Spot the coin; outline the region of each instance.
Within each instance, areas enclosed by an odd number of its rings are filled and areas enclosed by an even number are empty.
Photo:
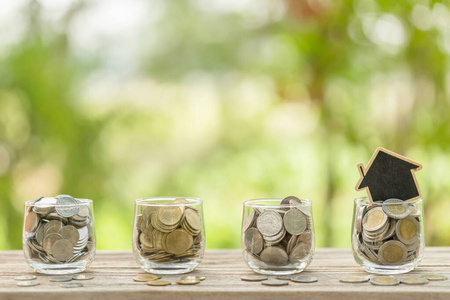
[[[250,228],[245,232],[244,237],[244,241],[246,249],[255,254],[259,254],[262,250],[264,246],[264,240],[262,236],[256,228]]]
[[[383,211],[389,216],[396,219],[402,219],[410,215],[411,209],[409,205],[403,201],[399,199],[395,199],[393,198],[387,200],[383,202],[382,207]]]
[[[172,226],[173,226],[179,223],[181,219],[182,215],[183,217],[182,210],[177,206],[165,206],[167,207],[162,207],[157,211],[159,220],[165,225]]]
[[[181,279],[182,280],[192,280],[199,281],[203,281],[207,278],[204,276],[195,276],[190,275],[186,276],[182,276]]]
[[[167,235],[166,242],[167,248],[167,252],[174,254],[181,254],[188,250],[188,249],[192,247],[193,243],[193,239],[191,235],[190,235],[185,231],[181,229],[177,229]]]
[[[74,251],[74,249],[73,245],[69,240],[65,239],[60,239],[55,241],[53,245],[52,244],[51,252],[54,257],[55,258],[60,261],[67,261],[72,255]]]
[[[375,276],[371,278],[370,279],[370,283],[374,285],[386,286],[390,286],[397,285],[401,282],[394,277],[390,276]]]
[[[409,278],[405,278],[401,279],[401,283],[407,284],[410,285],[423,285],[428,283],[429,282],[428,279],[424,278],[416,277],[407,277]]]
[[[253,281],[251,282],[257,281],[261,281],[268,280],[268,277],[259,275],[250,275],[248,276],[241,276],[241,280],[244,281]]]
[[[262,285],[271,286],[282,286],[289,285],[289,282],[287,281],[283,281],[274,279],[270,279],[261,282]]]
[[[142,275],[137,275],[133,277],[133,280],[137,282],[146,282],[159,279],[161,278],[160,276],[151,274],[146,274]]]
[[[379,257],[382,262],[386,264],[398,264],[403,262],[406,258],[407,254],[407,250],[404,244],[398,241],[396,241],[392,240],[385,243],[380,247],[379,253]]]
[[[82,283],[78,282],[63,282],[65,283],[61,283],[60,286],[66,288],[71,288],[82,287],[83,285]]]
[[[56,197],[58,198],[57,199],[55,207],[56,211],[60,216],[65,217],[71,217],[77,214],[79,211],[78,201],[74,198],[68,195],[60,195]]]
[[[94,278],[94,276],[90,275],[83,274],[79,274],[72,277],[75,280],[90,280]]]
[[[150,281],[146,282],[147,285],[152,286],[164,286],[171,285],[171,282],[170,281],[162,280],[152,280],[154,281]]]
[[[32,211],[28,213],[26,218],[25,221],[25,228],[24,228],[26,232],[34,232],[37,228],[39,224],[39,220],[38,215],[34,212]]]
[[[35,275],[23,275],[19,276],[15,276],[14,279],[17,281],[28,281],[33,280],[37,278]]]
[[[422,274],[421,277],[427,279],[431,281],[440,281],[447,280],[448,278],[447,276],[439,274]]]
[[[200,281],[198,280],[186,279],[184,280],[182,279],[175,282],[180,285],[194,285],[200,283]]]
[[[306,228],[307,224],[305,216],[302,212],[296,209],[292,209],[288,211],[287,211],[283,218],[284,224],[286,231],[293,235],[298,235],[304,232]]]
[[[300,242],[302,243],[298,243],[291,251],[289,255],[289,260],[292,262],[300,260],[306,257],[310,254],[311,250],[311,244],[309,243]]]
[[[281,208],[285,210],[289,210],[289,206],[291,205],[291,200],[298,201],[296,202],[301,203],[300,199],[294,196],[288,196],[284,198],[283,198],[281,202],[280,203],[281,206],[288,206],[285,208]]]
[[[318,280],[316,277],[304,275],[298,275],[291,278],[291,281],[299,283],[310,283],[317,282]]]
[[[275,277],[277,278],[275,279],[282,280],[291,280],[291,278],[295,275],[280,275]]]
[[[398,239],[402,242],[406,244],[411,244],[415,242],[418,238],[418,236],[420,232],[420,226],[417,220],[413,217],[408,217],[406,218],[398,221],[396,225],[396,235]]]
[[[368,231],[375,231],[381,228],[386,224],[387,220],[387,216],[380,207],[376,207],[367,212],[363,220],[363,228]]]
[[[15,284],[18,286],[25,287],[36,286],[40,284],[38,281],[32,280],[34,281],[20,281]]]
[[[361,283],[368,282],[370,278],[367,276],[363,276],[365,277],[344,277],[339,279],[340,282],[347,283]]]
[[[74,278],[71,276],[54,276],[49,279],[49,281],[54,282],[67,282],[72,280]]]
[[[282,230],[283,226],[283,220],[279,213],[275,211],[271,210],[265,210],[258,218],[256,223],[257,227],[257,228],[261,233],[262,234],[266,236],[273,236],[277,234]]]
[[[262,261],[268,264],[277,265],[285,265],[288,261],[288,256],[284,249],[280,247],[274,246],[269,246],[262,251],[260,257]]]
[[[68,240],[74,245],[79,241],[79,237],[80,237],[78,230],[73,226],[69,225],[61,228],[60,228],[58,232],[63,238]]]

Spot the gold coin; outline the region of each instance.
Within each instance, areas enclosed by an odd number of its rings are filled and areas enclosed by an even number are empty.
[[[158,210],[158,215],[159,219],[164,225],[169,226],[174,226],[178,224],[183,216],[182,211],[179,206],[165,206],[167,207],[163,207]]]
[[[200,281],[198,280],[180,280],[176,281],[177,284],[184,285],[194,285],[200,283]]]
[[[398,239],[402,242],[406,244],[410,244],[414,243],[417,238],[418,238],[420,225],[416,219],[412,217],[408,217],[406,218],[398,221],[396,225],[396,232]]]
[[[191,235],[187,234],[187,232],[181,229],[177,229],[169,234],[166,239],[167,252],[174,254],[181,254],[183,253],[192,247],[193,243],[193,239]]]
[[[199,214],[194,210],[192,209],[186,209],[185,214],[185,218],[189,225],[195,232],[199,232],[201,229],[201,222]]]
[[[392,240],[385,243],[380,247],[379,252],[379,257],[381,261],[382,262],[386,264],[400,264],[406,259],[407,253],[406,247],[402,242]]]
[[[147,285],[152,286],[164,286],[171,285],[171,282],[170,281],[162,280],[154,280],[146,282]]]
[[[383,227],[387,221],[387,215],[383,212],[382,208],[377,207],[369,211],[364,218],[363,222],[363,226],[365,230],[371,231],[375,231]]]
[[[416,277],[408,277],[410,278],[405,278],[401,279],[401,283],[412,285],[423,285],[428,283],[429,282],[428,279],[424,278]]]
[[[367,276],[363,277],[345,277],[340,279],[339,281],[345,283],[363,283],[369,281],[370,278]]]
[[[370,279],[370,282],[374,285],[391,286],[393,285],[397,285],[401,282],[395,278],[391,276],[375,276]]]
[[[133,277],[133,280],[137,282],[146,282],[156,280],[161,278],[160,276],[151,274],[145,274],[141,275],[137,275]]]
[[[423,278],[425,278],[431,281],[438,281],[447,280],[448,278],[447,276],[439,274],[424,274],[420,276]]]
[[[183,276],[182,275],[181,280],[190,280],[203,281],[207,278],[204,276],[195,276],[189,275],[187,276]]]

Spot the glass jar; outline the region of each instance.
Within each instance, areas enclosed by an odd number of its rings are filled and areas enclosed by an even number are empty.
[[[290,196],[283,199],[260,199],[243,201],[243,216],[241,242],[244,260],[253,271],[260,274],[275,275],[287,275],[302,272],[312,261],[315,251],[315,239],[311,201]]]
[[[150,273],[159,274],[181,274],[191,272],[199,265],[203,258],[205,246],[205,236],[203,212],[203,202],[201,199],[191,198],[158,197],[160,198],[153,198],[137,199],[135,202],[135,215],[133,229],[133,250],[136,261],[141,268]]]
[[[23,230],[23,250],[27,262],[36,272],[47,274],[70,274],[82,272],[94,260],[96,245],[94,219],[93,215],[92,200],[84,199],[77,199],[67,195],[61,195],[54,197],[42,197],[34,201],[26,201],[25,208]]]
[[[407,202],[397,199],[389,199],[383,202],[376,202],[370,203],[367,197],[354,199],[354,211],[352,231],[352,244],[353,254],[356,261],[364,270],[370,273],[381,274],[397,274],[406,273],[414,269],[422,259],[425,245],[424,238],[424,227],[423,204],[422,199]]]

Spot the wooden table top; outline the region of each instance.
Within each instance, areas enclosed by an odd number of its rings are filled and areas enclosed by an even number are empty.
[[[155,287],[133,281],[133,276],[145,273],[135,263],[132,252],[98,251],[95,260],[85,273],[96,276],[93,280],[83,281],[84,287],[69,289],[60,287],[58,282],[49,282],[49,276],[37,274],[26,264],[22,251],[0,251],[0,299],[65,299],[105,299],[109,300],[122,299],[132,300],[147,297],[151,299],[212,299],[216,300],[225,299],[283,299],[362,299],[366,300],[375,299],[450,299],[450,280],[442,281],[434,281],[422,286],[401,285],[389,287],[385,286],[374,286],[369,283],[357,284],[340,283],[339,278],[346,276],[361,276],[368,275],[355,263],[350,249],[317,249],[313,262],[302,274],[316,276],[319,280],[315,283],[291,283],[287,286],[275,287],[264,286],[259,282],[245,282],[240,280],[240,276],[254,274],[243,261],[240,250],[208,250],[202,263],[191,275],[206,275],[206,280],[197,285],[183,286],[173,284],[181,275],[167,275],[162,278],[172,281],[173,286]],[[427,273],[438,273],[450,276],[450,248],[426,248],[424,259],[417,269],[405,275],[398,275],[399,278]],[[36,274],[41,284],[33,287],[18,287],[13,277],[25,274]]]

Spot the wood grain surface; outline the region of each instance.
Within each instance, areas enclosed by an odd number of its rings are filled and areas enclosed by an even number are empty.
[[[338,278],[351,275],[368,275],[355,263],[350,249],[328,249],[317,249],[313,262],[302,274],[315,276],[320,280],[315,283],[290,283],[289,286],[275,287],[264,286],[257,282],[245,282],[240,280],[240,276],[254,274],[246,265],[239,250],[208,250],[202,263],[191,275],[202,275],[207,277],[205,281],[193,286],[181,286],[174,283],[181,275],[162,276],[163,278],[172,281],[173,286],[155,287],[133,281],[132,276],[145,273],[136,265],[131,251],[127,252],[98,251],[95,260],[85,273],[96,276],[93,280],[83,281],[84,287],[69,289],[60,287],[58,282],[49,282],[50,276],[37,274],[28,266],[21,251],[0,251],[0,299],[105,299],[109,300],[122,299],[202,299],[268,299],[272,300],[289,299],[343,299],[347,300],[358,299],[423,299],[427,300],[438,299],[450,299],[450,280],[442,281],[434,281],[422,286],[399,285],[391,287],[381,286],[374,286],[369,283],[358,284],[340,283]],[[428,273],[438,273],[450,276],[450,248],[426,248],[424,259],[417,269],[407,274],[396,276],[400,278]],[[18,287],[13,277],[26,274],[36,274],[40,285],[33,287]]]

